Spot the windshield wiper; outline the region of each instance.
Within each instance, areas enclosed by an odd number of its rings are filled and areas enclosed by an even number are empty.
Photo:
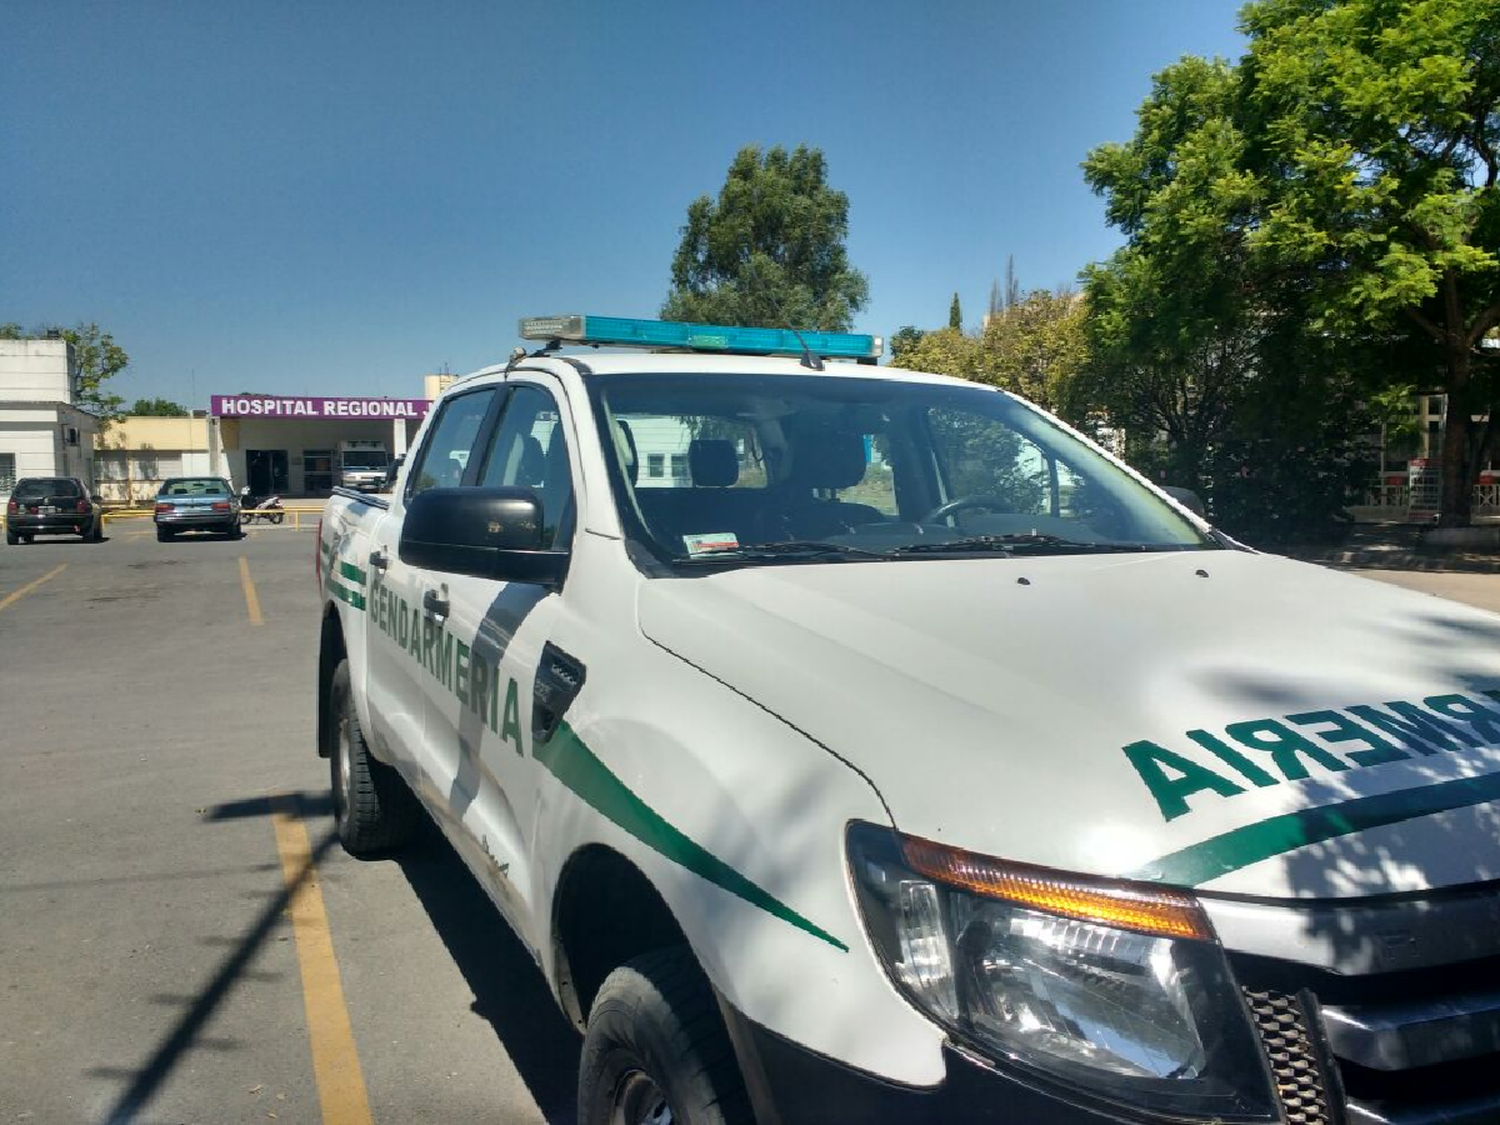
[[[890,554],[939,553],[973,553],[989,551],[1005,554],[1030,553],[1135,553],[1181,549],[1173,545],[1159,545],[1139,543],[1086,542],[1069,540],[1055,535],[1039,533],[983,535],[945,541],[935,541],[916,543],[893,548]]]
[[[708,550],[688,557],[672,560],[678,564],[700,564],[718,562],[764,561],[820,561],[850,558],[889,559],[888,553],[821,541],[779,541]]]

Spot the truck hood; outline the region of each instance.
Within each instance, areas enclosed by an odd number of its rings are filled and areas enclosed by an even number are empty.
[[[870,780],[900,830],[969,850],[1071,871],[1200,887],[1208,892],[1289,898],[1351,898],[1500,879],[1500,618],[1452,602],[1273,556],[1214,552],[765,566],[642,583],[636,609],[646,637],[801,730]]]

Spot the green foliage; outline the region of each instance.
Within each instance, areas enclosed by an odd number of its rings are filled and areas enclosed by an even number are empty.
[[[979,334],[970,334],[951,326],[925,333],[906,328],[898,350],[893,339],[894,361],[909,369],[944,374],[997,386],[1022,396],[1050,410],[1066,413],[1079,401],[1071,388],[1087,363],[1088,342],[1085,336],[1086,304],[1080,295],[1067,291],[1034,291],[993,315]]]
[[[1494,427],[1471,435],[1469,418],[1500,407],[1500,366],[1479,340],[1500,323],[1500,7],[1487,0],[1257,0],[1241,14],[1250,49],[1240,64],[1186,57],[1156,76],[1130,142],[1101,146],[1084,163],[1086,177],[1129,242],[1110,261],[1088,272],[1090,363],[1075,387],[1079,404],[1098,408],[1127,433],[1130,454],[1154,474],[1206,491],[1220,520],[1239,534],[1277,538],[1335,521],[1342,492],[1367,466],[1360,431],[1409,429],[1412,387],[1448,392],[1452,401],[1444,452],[1443,522],[1466,522],[1474,461],[1496,439]]]
[[[949,328],[961,330],[963,326],[961,305],[959,295],[955,291],[950,306],[948,325]]]
[[[1263,0],[1244,9],[1243,23],[1252,45],[1246,62],[1248,110],[1256,115],[1278,190],[1255,241],[1283,259],[1330,265],[1320,297],[1326,319],[1339,324],[1378,323],[1390,314],[1420,313],[1450,281],[1481,307],[1500,299],[1500,197],[1495,190],[1500,142],[1500,8],[1490,0],[1425,0],[1397,5],[1381,0],[1310,4],[1303,0]]]
[[[0,325],[0,339],[40,338],[52,333],[59,335],[73,346],[77,373],[75,405],[107,421],[118,418],[123,399],[105,390],[105,384],[129,364],[128,354],[116,344],[111,334],[103,331],[97,324],[81,322],[72,328],[50,325],[27,331],[13,321]]]
[[[673,263],[671,289],[660,314],[668,320],[770,327],[790,326],[827,331],[848,331],[868,299],[868,279],[849,264],[845,245],[848,229],[848,196],[829,187],[823,152],[802,145],[790,153],[778,145],[763,152],[758,146],[747,146],[737,153],[716,201],[705,195],[691,203]]]
[[[905,359],[908,355],[924,337],[925,333],[921,330],[911,325],[900,327],[892,336],[889,342],[891,354],[890,364],[896,366],[909,366]]]
[[[1157,75],[1131,142],[1097,148],[1083,165],[1089,184],[1106,198],[1108,219],[1127,233],[1129,242],[1107,262],[1086,271],[1088,359],[1070,388],[1065,407],[1074,417],[1096,410],[1127,434],[1127,456],[1156,480],[1199,490],[1221,524],[1234,534],[1262,542],[1303,536],[1339,526],[1346,493],[1365,470],[1360,435],[1369,425],[1361,409],[1354,353],[1366,350],[1331,335],[1317,320],[1315,269],[1272,262],[1256,250],[1255,237],[1266,212],[1269,181],[1252,167],[1259,142],[1245,116],[1244,73],[1222,61],[1187,58]]]
[[[1243,64],[1243,118],[1257,133],[1254,167],[1267,185],[1267,203],[1248,241],[1272,268],[1306,272],[1313,323],[1331,332],[1411,336],[1430,354],[1416,365],[1439,373],[1433,387],[1451,395],[1443,455],[1442,523],[1467,523],[1475,462],[1494,438],[1493,426],[1475,434],[1469,417],[1500,408],[1500,361],[1479,343],[1500,321],[1500,6],[1493,0],[1259,0],[1241,15],[1251,48]],[[1411,372],[1391,372],[1391,384],[1410,382]]]
[[[952,376],[986,383],[978,339],[957,329],[945,327],[940,329],[917,334],[914,341],[900,352],[900,364],[908,369]]]
[[[153,399],[138,398],[134,403],[125,413],[134,416],[175,417],[185,417],[190,415],[188,409],[175,402],[158,397]]]
[[[984,357],[984,380],[1018,394],[1049,410],[1073,417],[1081,412],[1073,387],[1089,361],[1089,346],[1085,331],[1088,307],[1081,295],[1069,290],[1054,292],[1036,290],[1014,301],[991,317],[980,336],[980,350]]]

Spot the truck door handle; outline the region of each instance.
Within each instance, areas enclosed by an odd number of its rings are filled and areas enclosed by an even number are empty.
[[[424,592],[423,601],[423,608],[426,613],[440,620],[444,619],[449,615],[450,603],[448,599],[440,596],[437,591],[430,589]]]
[[[369,555],[368,560],[370,567],[377,570],[384,571],[388,568],[389,564],[388,556],[378,549],[374,549]]]

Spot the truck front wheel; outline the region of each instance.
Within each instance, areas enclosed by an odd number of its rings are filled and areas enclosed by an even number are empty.
[[[732,1049],[709,985],[691,953],[682,947],[646,954],[615,970],[606,978],[593,1004],[584,1041],[579,1076],[579,1125],[743,1125],[754,1121]]]
[[[335,669],[329,687],[328,713],[333,717],[330,734],[333,741],[329,755],[335,820],[340,841],[348,852],[359,857],[395,848],[410,837],[417,824],[417,801],[395,770],[372,757],[363,736],[350,687],[350,667],[346,658]]]

